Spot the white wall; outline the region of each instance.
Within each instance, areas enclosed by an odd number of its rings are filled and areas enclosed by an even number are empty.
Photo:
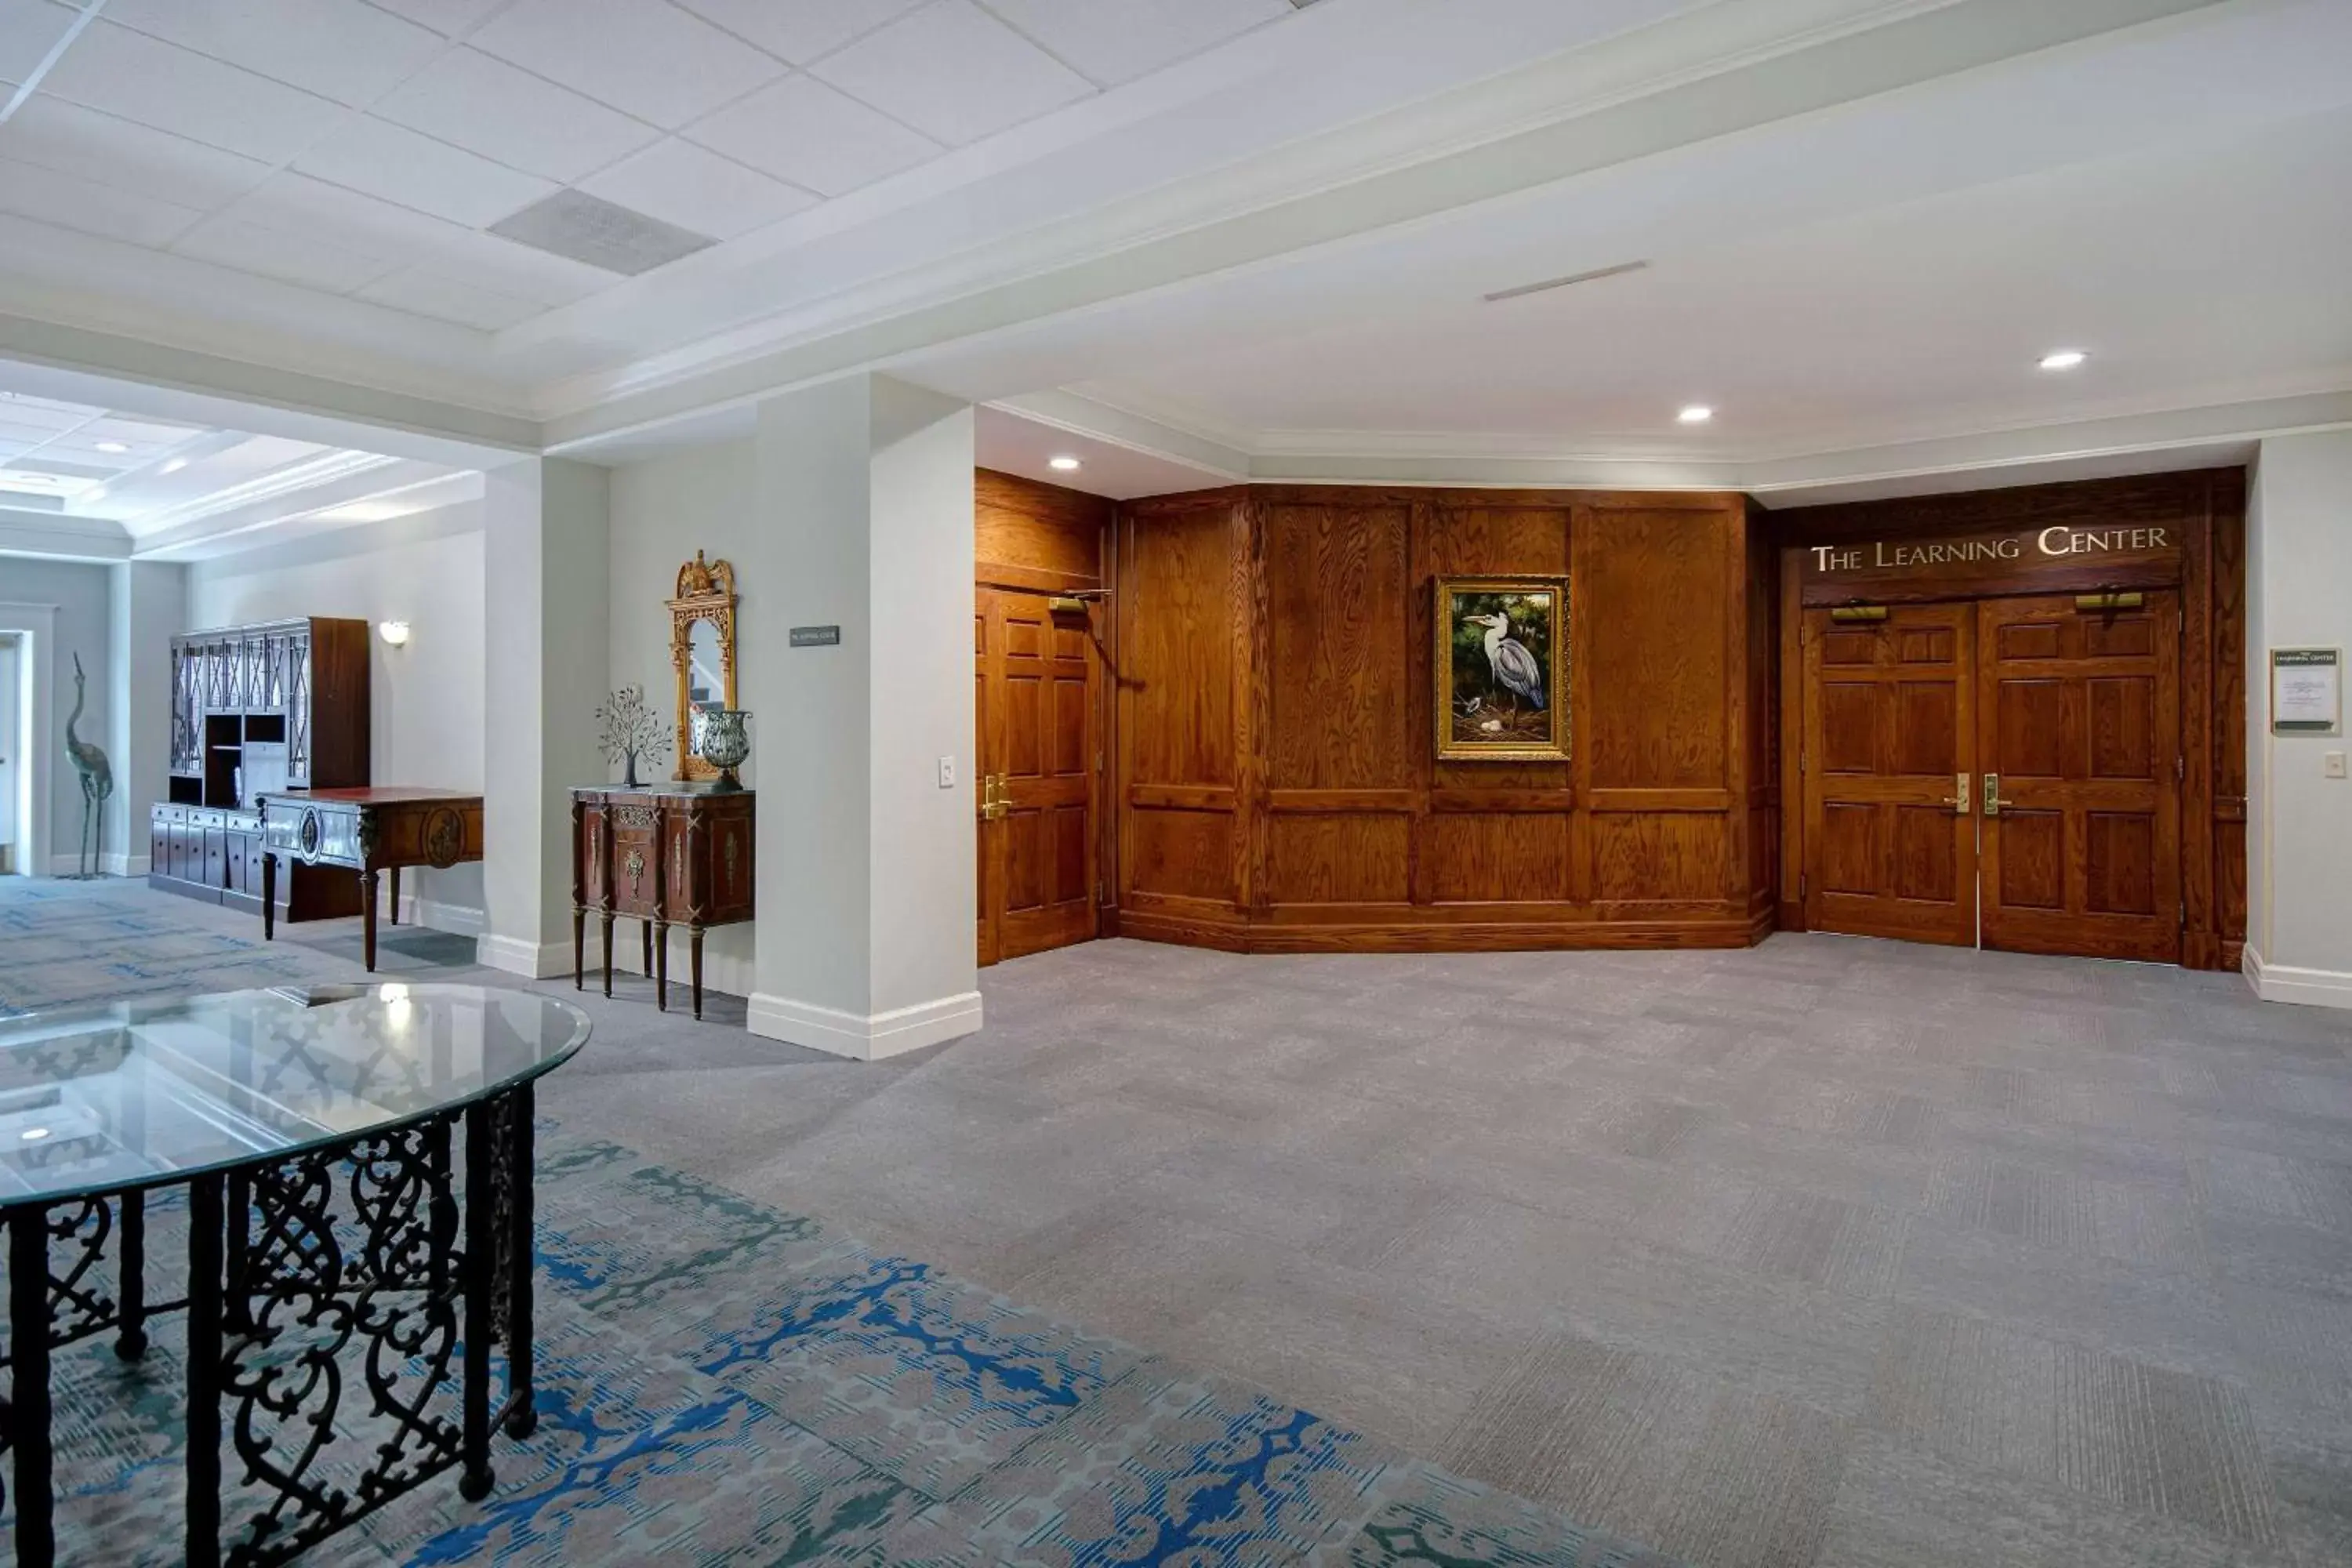
[[[2352,431],[2265,440],[2253,473],[2247,525],[2249,931],[2246,968],[2259,993],[2271,999],[2352,1007],[2352,781],[2326,776],[2326,758],[2352,747],[2346,735],[2272,735],[2269,725],[2269,651],[2275,647],[2325,647],[2352,652]]]
[[[394,649],[373,634],[370,638],[372,774],[373,783],[434,786],[471,793],[484,789],[486,570],[481,502],[467,502],[434,511],[310,537],[194,564],[188,570],[186,628],[194,630],[307,616],[407,621],[413,630],[407,647]],[[403,871],[404,919],[468,934],[479,933],[483,901],[481,867],[467,864],[443,870],[424,868]]]
[[[48,733],[35,735],[31,764],[48,769],[49,825],[47,868],[26,867],[31,871],[72,872],[83,805],[78,775],[64,747],[64,726],[75,701],[73,656],[79,653],[87,679],[86,702],[75,730],[79,738],[103,746],[107,743],[110,665],[109,567],[105,564],[0,555],[0,605],[54,605],[54,646],[46,651],[36,648],[33,657],[45,667],[54,709]],[[110,832],[103,844],[107,853],[121,853],[125,846]],[[142,829],[138,847],[143,851],[146,838]]]
[[[757,573],[754,447],[749,440],[717,444],[613,469],[610,481],[611,687],[642,683],[659,711],[673,710],[676,680],[670,652],[670,619],[664,602],[674,595],[677,569],[700,549],[711,561],[729,560],[741,574]],[[705,985],[730,995],[748,995],[752,988],[753,931],[744,925],[712,930],[705,937]],[[772,584],[740,577],[739,646],[783,633],[770,614]],[[739,702],[753,713],[753,756],[740,772],[745,784],[756,788],[765,731],[761,722],[760,693],[739,684]],[[674,931],[669,966],[674,976],[686,973],[688,937]],[[616,937],[616,963],[633,963],[636,946],[625,931]],[[676,765],[674,757],[657,770],[640,769],[641,777],[667,777]]]
[[[131,561],[110,565],[110,720],[107,742],[117,786],[108,812],[106,870],[118,875],[142,875],[150,869],[150,806],[167,797],[172,731],[171,642],[186,619],[186,568],[177,563]]]

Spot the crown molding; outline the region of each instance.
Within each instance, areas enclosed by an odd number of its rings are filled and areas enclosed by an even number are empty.
[[[223,504],[210,505],[176,525],[142,533],[133,546],[134,558],[186,561],[237,552],[323,528],[364,525],[480,496],[485,483],[479,470],[454,472],[436,465],[359,453],[340,453],[287,472],[288,483],[239,488],[248,492]]]
[[[74,517],[56,512],[0,507],[0,556],[27,556],[72,561],[109,563],[129,559],[133,552],[130,531],[120,523],[105,519]]]

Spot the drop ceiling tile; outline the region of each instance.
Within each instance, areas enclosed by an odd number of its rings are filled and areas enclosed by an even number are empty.
[[[91,183],[73,175],[0,157],[0,211],[101,237],[154,247],[163,247],[205,216],[202,211]]]
[[[209,212],[256,187],[270,172],[268,164],[37,92],[0,131],[0,155],[142,195]]]
[[[357,298],[409,312],[493,332],[541,313],[544,307],[532,301],[481,289],[421,268],[412,267],[396,271],[358,291]]]
[[[505,4],[507,0],[373,0],[380,7],[450,37],[460,36]]]
[[[926,0],[677,0],[678,4],[757,46],[796,65],[807,63],[905,14]]]
[[[521,0],[486,25],[471,40],[478,48],[666,129],[675,129],[782,74],[782,64],[718,28],[660,0]]]
[[[333,293],[347,293],[373,280],[397,266],[397,259],[323,240],[314,234],[262,226],[225,215],[206,219],[173,247],[176,254]]]
[[[686,134],[692,141],[776,177],[832,197],[937,157],[942,150],[926,137],[811,77],[795,74],[692,126]]]
[[[0,5],[0,79],[12,83],[21,82],[35,69],[72,22],[72,13],[46,0],[21,0]]]
[[[483,226],[551,193],[558,185],[383,121],[361,116],[352,120],[302,155],[293,167],[299,172],[471,227]]]
[[[582,184],[582,191],[679,226],[725,241],[814,205],[818,198],[682,139],[669,138]]]
[[[46,77],[42,89],[74,103],[270,163],[284,163],[311,142],[347,112],[330,100],[102,20],[89,26]]]
[[[1094,85],[967,0],[938,0],[833,55],[812,68],[817,78],[950,145],[967,143],[1092,94]]]
[[[531,174],[568,184],[654,142],[661,132],[642,121],[471,48],[448,50],[373,108],[373,114]]]
[[[1075,68],[1099,82],[1115,83],[1133,79],[1255,26],[1297,14],[1289,0],[988,0],[992,11]]]
[[[110,0],[103,15],[110,21],[352,106],[365,103],[401,81],[446,44],[429,30],[353,0]]]

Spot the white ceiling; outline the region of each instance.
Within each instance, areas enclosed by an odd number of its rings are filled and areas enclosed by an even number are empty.
[[[733,239],[1149,72],[1295,12],[1288,0],[98,0],[101,7],[0,131],[0,214],[489,332],[619,285],[619,276],[484,234],[489,225],[569,185],[716,240]],[[60,0],[8,0],[0,8],[0,82],[26,82],[82,9]]]

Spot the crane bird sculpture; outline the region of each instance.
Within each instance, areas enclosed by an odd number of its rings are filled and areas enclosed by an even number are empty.
[[[87,879],[97,876],[96,863],[101,858],[102,805],[113,793],[114,785],[109,758],[98,744],[79,739],[75,728],[85,709],[85,678],[78,652],[74,657],[75,703],[66,721],[66,749],[78,773],[85,805],[81,832],[78,843],[78,879]]]
[[[1500,612],[1465,616],[1465,623],[1486,627],[1482,643],[1496,684],[1524,700],[1539,712],[1547,707],[1542,665],[1525,645],[1509,636],[1510,626],[1507,615]]]

